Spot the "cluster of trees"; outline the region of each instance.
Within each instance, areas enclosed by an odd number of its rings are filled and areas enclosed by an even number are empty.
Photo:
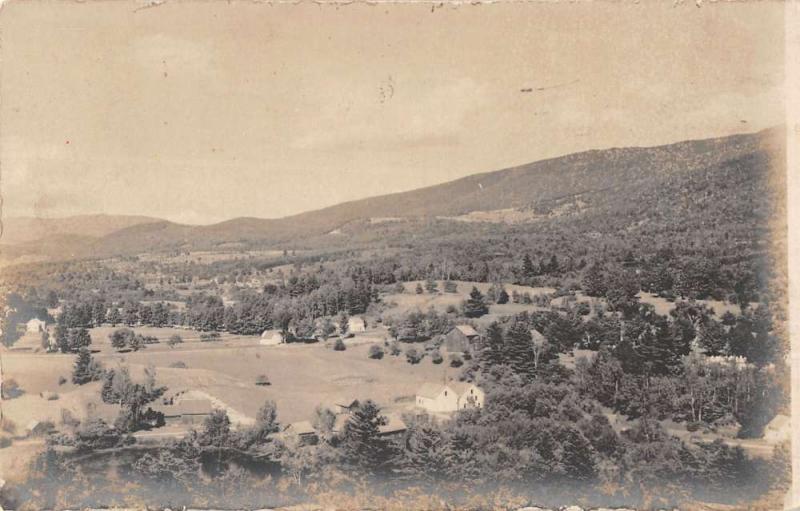
[[[597,402],[579,392],[569,381],[556,381],[544,377],[532,382],[499,367],[485,374],[486,402],[485,408],[464,410],[445,422],[425,416],[404,416],[407,430],[397,438],[380,433],[388,420],[377,404],[369,400],[356,404],[341,429],[335,430],[336,415],[319,407],[313,422],[319,441],[313,444],[277,434],[281,429],[274,403],[268,401],[262,407],[253,426],[234,429],[225,411],[216,409],[196,431],[157,450],[138,449],[127,453],[124,464],[126,477],[142,484],[144,502],[169,494],[171,502],[247,505],[279,492],[290,503],[366,489],[371,500],[385,494],[397,499],[412,491],[451,496],[453,503],[481,502],[480,495],[493,495],[502,486],[504,499],[528,500],[548,495],[553,505],[581,495],[593,497],[602,488],[609,501],[618,505],[671,506],[697,499],[742,503],[773,488],[786,486],[789,458],[786,450],[778,449],[771,460],[761,461],[748,458],[741,449],[719,442],[690,446],[669,435],[657,422],[646,416],[622,435],[614,430]],[[94,419],[77,428],[74,444],[85,450],[125,445],[126,434]],[[46,495],[55,480],[70,481],[55,474],[70,463],[69,455],[49,450],[36,459],[30,485],[47,476],[50,482],[36,496]],[[135,484],[109,498],[130,498],[137,490]]]
[[[146,336],[135,333],[131,328],[121,328],[113,331],[109,336],[112,347],[118,350],[129,349],[127,350],[137,351],[142,348],[147,344],[151,344],[157,342],[156,338],[152,336]]]
[[[453,319],[450,315],[437,312],[434,308],[430,308],[425,312],[414,310],[410,311],[396,318],[387,318],[384,322],[388,327],[389,333],[393,338],[403,342],[412,342],[426,340],[430,339],[436,336],[445,334],[451,330],[453,326]]]
[[[143,429],[164,426],[164,413],[154,410],[148,405],[161,397],[167,389],[156,384],[156,369],[152,366],[145,367],[145,381],[141,383],[132,382],[127,366],[122,366],[118,368],[107,370],[103,376],[103,384],[101,390],[101,398],[104,403],[111,404],[119,404],[121,408],[114,425],[119,431],[131,433]]]
[[[102,366],[98,361],[94,360],[88,348],[84,347],[79,350],[73,367],[72,378],[72,383],[79,385],[99,380],[104,376],[105,372]]]
[[[87,348],[92,342],[91,336],[86,328],[68,328],[61,325],[57,324],[54,330],[55,345],[58,350],[63,353],[77,353],[82,349]]]

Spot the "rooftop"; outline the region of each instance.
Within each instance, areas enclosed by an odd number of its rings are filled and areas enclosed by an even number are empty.
[[[468,337],[478,336],[478,333],[471,325],[465,324],[463,325],[456,325],[454,328],[460,331],[464,335]]]

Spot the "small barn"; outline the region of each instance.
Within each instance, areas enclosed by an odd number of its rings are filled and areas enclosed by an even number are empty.
[[[782,414],[778,414],[764,427],[764,440],[770,443],[779,443],[790,440],[791,436],[791,421],[789,416]]]
[[[285,342],[285,338],[283,333],[279,330],[272,329],[268,329],[263,332],[259,341],[259,345],[276,345]]]
[[[200,424],[211,414],[214,408],[210,400],[206,399],[182,399],[171,405],[166,405],[158,407],[158,411],[164,413],[166,424]]]
[[[283,436],[289,438],[293,438],[302,444],[309,445],[317,443],[318,439],[317,433],[312,424],[307,420],[305,421],[301,421],[288,424],[282,431]]]
[[[26,331],[35,333],[42,332],[46,330],[46,322],[38,318],[34,318],[29,320],[26,324]]]
[[[403,434],[407,431],[407,427],[401,418],[392,414],[386,415],[387,423],[378,427],[379,431],[379,436],[386,438],[390,438],[399,436]]]
[[[32,420],[26,426],[25,430],[28,436],[39,436],[44,435],[48,433],[54,429],[53,423],[48,421],[44,421]]]
[[[470,325],[464,324],[462,325],[457,325],[450,330],[445,336],[445,347],[450,352],[465,352],[479,340],[480,336],[479,333]]]
[[[364,319],[360,317],[349,317],[348,320],[348,332],[352,333],[366,332],[366,323]]]

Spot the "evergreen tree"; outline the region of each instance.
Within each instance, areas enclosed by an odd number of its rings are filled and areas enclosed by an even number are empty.
[[[488,308],[481,293],[477,288],[473,286],[469,299],[464,303],[464,314],[466,317],[475,318],[482,316],[488,313]]]
[[[533,345],[530,331],[530,327],[527,322],[520,318],[515,318],[511,325],[506,333],[506,356],[510,367],[519,374],[529,375],[533,375],[534,369],[534,356]]]
[[[122,319],[118,308],[112,304],[112,305],[107,317],[107,321],[111,324],[112,327],[116,327],[117,324],[121,323]]]
[[[346,336],[349,330],[349,316],[344,312],[339,315],[338,324],[340,335]]]
[[[442,432],[432,424],[421,424],[416,427],[412,428],[404,450],[402,454],[401,465],[401,471],[416,481],[427,482],[435,482],[448,479],[451,475],[450,459],[452,455],[449,444],[443,437]]]
[[[59,351],[63,353],[67,353],[71,351],[70,347],[68,331],[66,327],[61,324],[57,324],[54,331],[55,335],[55,340]]]
[[[501,287],[497,297],[497,303],[500,304],[504,304],[508,303],[509,299],[509,296],[505,288]]]
[[[598,263],[594,263],[588,268],[583,277],[582,284],[583,291],[589,296],[598,297],[604,296],[606,292],[606,286],[602,268]]]
[[[432,294],[436,293],[438,289],[438,285],[435,280],[431,279],[433,278],[429,278],[426,280],[425,287],[426,291],[430,294]]]
[[[380,409],[374,402],[368,400],[357,404],[351,413],[343,429],[340,446],[343,457],[346,463],[359,468],[367,473],[376,474],[384,471],[388,468],[393,454],[390,443],[385,439],[381,437],[379,428],[387,423],[386,417],[380,415]]]
[[[493,366],[503,364],[505,360],[505,349],[502,329],[498,323],[494,320],[488,327],[486,331],[485,340],[480,355],[479,363],[482,371],[486,371]]]
[[[723,325],[712,318],[708,318],[699,325],[698,340],[699,345],[708,356],[721,355],[725,354],[727,350],[726,333]]]
[[[522,268],[522,273],[525,278],[531,278],[536,275],[536,271],[533,263],[529,255],[525,254],[523,259]]]
[[[79,350],[73,369],[72,378],[72,382],[78,385],[80,385],[99,379],[102,375],[102,370],[98,364],[93,359],[88,349],[84,347]]]
[[[101,300],[97,301],[93,304],[93,322],[95,326],[99,326],[106,322],[106,311],[107,307],[105,303]]]

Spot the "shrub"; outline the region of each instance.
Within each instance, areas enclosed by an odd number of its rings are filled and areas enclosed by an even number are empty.
[[[178,344],[183,343],[183,340],[181,336],[177,334],[173,334],[175,335],[170,336],[168,340],[167,341],[167,345],[171,348],[177,345]]]
[[[64,385],[67,381],[67,379],[63,376],[59,376],[58,380],[58,384],[59,386]]]
[[[44,395],[44,396],[46,400],[51,401],[57,400],[60,398],[59,394],[54,392],[51,392]]]
[[[448,280],[444,282],[444,291],[447,293],[456,293],[458,287],[456,283]]]
[[[462,366],[463,365],[463,361],[461,357],[457,354],[453,354],[449,356],[450,360],[450,366],[454,368],[457,368]]]
[[[258,386],[267,386],[271,385],[271,383],[267,376],[265,374],[261,374],[256,377],[255,384]]]
[[[415,293],[418,294],[423,294],[424,292],[424,290],[421,284],[422,283],[417,283],[415,289]]]
[[[414,347],[409,347],[405,353],[407,362],[411,364],[416,364],[420,362],[422,357]]]
[[[205,333],[201,333],[200,338],[201,342],[209,342],[218,341],[222,338],[219,332],[203,332]]]
[[[458,311],[457,307],[455,305],[451,304],[446,307],[446,313],[451,314],[456,314]]]
[[[392,341],[389,345],[389,351],[392,356],[399,356],[401,353],[401,349],[399,344],[398,341]]]
[[[8,437],[0,437],[0,449],[5,448],[6,448],[12,445],[12,439]]]
[[[440,364],[443,362],[443,358],[439,350],[438,349],[434,349],[431,353],[431,359],[432,363],[436,364]]]
[[[346,350],[346,346],[341,338],[340,338],[335,341],[335,342],[333,346],[333,350],[336,351],[342,351]]]
[[[369,358],[374,359],[382,359],[384,355],[384,351],[380,346],[376,345],[372,345],[369,350],[369,355],[368,353]]]
[[[695,421],[691,421],[686,424],[686,427],[687,431],[691,432],[695,432],[699,430],[701,428],[702,424],[702,423]]]
[[[188,367],[186,363],[182,361],[177,361],[170,364],[169,365],[170,368],[178,368],[185,369]]]

